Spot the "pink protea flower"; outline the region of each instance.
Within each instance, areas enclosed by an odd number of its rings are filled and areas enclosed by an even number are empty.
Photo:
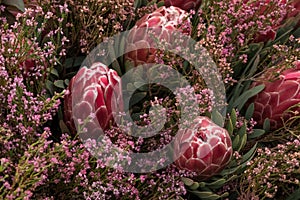
[[[156,46],[154,39],[149,36],[149,34],[146,34],[146,31],[151,31],[160,41],[165,39],[165,42],[172,42],[171,33],[176,30],[182,32],[183,34],[190,35],[191,33],[191,25],[188,14],[187,12],[179,8],[171,6],[167,8],[163,6],[157,9],[157,10],[150,14],[145,15],[144,17],[140,19],[129,33],[127,40],[126,49],[125,59],[130,61],[136,66],[147,63],[154,63],[156,50],[154,47]],[[133,50],[137,48],[139,50]]]
[[[202,2],[202,0],[165,0],[164,3],[164,4],[166,7],[173,6],[180,8],[187,11],[194,9],[192,10],[198,10]]]
[[[270,119],[270,126],[271,130],[275,130],[283,126],[283,121],[286,120],[292,116],[292,114],[286,112],[290,107],[300,103],[300,61],[294,62],[295,68],[283,71],[277,80],[271,82],[266,79],[257,81],[252,85],[256,86],[261,84],[265,84],[265,89],[249,101],[254,103],[254,112],[253,117],[258,126],[262,127],[266,118]],[[273,76],[269,74],[272,72],[267,71],[264,77],[270,77]],[[300,107],[294,108],[300,112]]]
[[[194,120],[194,124],[191,128],[179,131],[177,134],[175,142],[175,155],[182,154],[175,162],[175,163],[179,168],[193,171],[199,173],[199,178],[203,179],[208,178],[216,174],[222,170],[226,165],[230,161],[232,153],[232,144],[231,139],[227,131],[215,124],[207,117],[199,116]],[[186,149],[183,153],[182,151]]]
[[[116,71],[110,69],[105,65],[98,62],[93,64],[90,68],[85,67],[81,68],[75,76],[71,80],[68,87],[68,92],[65,96],[64,107],[64,118],[65,122],[74,134],[76,132],[75,125],[72,117],[78,118],[82,117],[81,119],[83,120],[91,114],[95,115],[97,119],[102,130],[109,128],[110,123],[114,121],[113,112],[118,112],[123,110],[123,106],[121,84],[121,80]],[[97,124],[93,124],[94,128],[97,129]]]

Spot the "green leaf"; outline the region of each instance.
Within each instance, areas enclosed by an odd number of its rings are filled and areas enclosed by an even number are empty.
[[[232,122],[232,125],[235,127],[237,119],[237,117],[236,110],[234,109],[232,109],[231,113],[230,118]]]
[[[127,72],[135,67],[134,66],[134,65],[131,61],[127,60],[126,60],[124,65],[125,67],[125,72]]]
[[[240,165],[237,166],[232,168],[226,169],[225,169],[219,174],[222,176],[226,176],[236,172],[237,171],[243,167]]]
[[[257,143],[246,153],[246,154],[242,156],[242,158],[241,162],[243,163],[247,162],[252,159],[252,158],[254,155],[256,151]]]
[[[65,79],[64,82],[67,87],[69,84],[69,79]]]
[[[51,95],[54,95],[54,91],[53,86],[54,88],[53,82],[52,82],[48,80],[46,80],[45,85],[46,85],[46,89],[50,92]]]
[[[270,129],[270,121],[267,117],[264,121],[263,128],[267,133]]]
[[[66,133],[70,134],[70,132],[68,128],[62,119],[61,121],[60,119],[59,124],[60,128],[62,133]]]
[[[227,124],[227,127],[226,128],[229,134],[232,136],[234,127],[233,126],[232,121],[230,118]]]
[[[240,136],[238,135],[237,134],[233,140],[232,144],[232,148],[235,150],[239,149],[238,148],[240,143]]]
[[[75,57],[67,58],[64,63],[64,65],[66,69],[76,67],[80,67],[82,63],[85,59],[87,57],[83,56],[78,56],[80,57]]]
[[[242,109],[244,105],[248,100],[249,99],[257,94],[263,90],[265,86],[264,85],[260,85],[258,86],[257,86],[245,92],[239,97],[236,100],[233,104],[233,107],[237,107],[239,111],[240,110]]]
[[[164,6],[164,1],[159,1],[157,4],[157,6],[158,8]]]
[[[147,5],[148,1],[146,0],[135,0],[134,2],[134,6],[136,9],[141,7]]]
[[[217,189],[223,186],[226,182],[226,180],[222,178],[219,179],[215,181],[210,183],[206,183],[206,186],[212,189]]]
[[[182,177],[181,179],[186,186],[190,186],[195,182],[193,180],[185,177]]]
[[[258,65],[260,62],[260,55],[258,54],[255,58],[253,63],[248,74],[247,73],[247,77],[252,77],[255,73],[257,71]]]
[[[64,81],[62,80],[58,80],[54,81],[54,86],[58,87],[59,88],[65,89]]]
[[[134,82],[133,84],[135,88],[140,90],[143,91],[148,91],[149,90],[149,86],[146,84],[144,83],[146,82],[141,82],[137,81],[139,82]]]
[[[245,114],[245,119],[250,120],[252,118],[254,111],[254,103],[251,103],[248,107]]]
[[[266,131],[262,129],[253,129],[253,133],[249,134],[248,137],[250,139],[254,139],[259,137],[265,134]]]
[[[244,122],[243,126],[239,129],[238,133],[240,136],[241,137],[247,133],[247,129],[246,122]]]
[[[216,110],[213,110],[211,114],[211,118],[214,123],[219,126],[222,127],[224,126],[224,119],[222,115]]]
[[[296,31],[293,32],[293,36],[296,38],[300,38],[300,26],[297,30],[296,28]]]
[[[116,60],[112,62],[111,67],[111,68],[115,70],[119,75],[122,74],[121,68],[118,61]]]
[[[241,138],[239,147],[237,151],[239,152],[243,149],[247,142],[247,134],[243,134],[243,136]]]
[[[134,93],[131,98],[130,101],[130,105],[134,105],[140,101],[144,98],[146,97],[147,93],[145,92],[137,92],[139,93]]]
[[[56,77],[59,77],[58,71],[54,68],[52,68],[50,72],[50,73]]]
[[[279,30],[278,30],[276,39],[275,40],[271,42],[270,46],[274,44],[281,43],[285,43],[283,42],[287,41],[290,36],[291,33],[294,28],[294,27],[287,26],[285,27],[284,27]]]
[[[243,155],[241,160],[241,164],[237,166],[231,168],[225,169],[220,173],[220,175],[225,176],[229,175],[233,173],[236,173],[238,171],[242,172],[243,169],[244,171],[244,167],[246,167],[248,161],[249,161],[254,157],[256,150],[257,146],[257,142],[247,153]]]
[[[2,3],[6,5],[13,6],[20,10],[20,11],[25,12],[25,6],[23,0],[3,0]]]
[[[190,187],[189,185],[189,189],[194,190],[198,189],[199,187],[199,183],[198,182],[194,182]]]

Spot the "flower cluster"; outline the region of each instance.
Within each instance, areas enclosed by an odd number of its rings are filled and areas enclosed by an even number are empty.
[[[247,162],[248,168],[244,173],[243,180],[240,184],[241,191],[241,195],[244,195],[248,193],[253,193],[260,197],[275,198],[280,197],[285,194],[288,195],[294,192],[298,188],[299,184],[299,147],[300,143],[298,139],[292,141],[285,144],[278,144],[277,146],[270,148],[266,147],[257,149],[257,157],[248,163]]]
[[[242,53],[251,42],[267,41],[275,38],[275,32],[271,39],[268,35],[270,31],[276,31],[286,13],[286,5],[280,0],[272,1],[272,2],[260,0],[256,2],[250,3],[247,1],[237,1],[227,0],[225,1],[215,1],[206,7],[201,8],[198,13],[199,22],[194,32],[199,41],[199,45],[207,48],[217,64],[221,74],[222,74],[224,82],[232,84],[234,81],[232,75],[235,69],[232,65],[232,63],[239,61],[247,64],[247,54]],[[273,25],[277,26],[275,30],[274,29]]]
[[[158,199],[256,199],[279,198],[281,194],[296,196],[299,191],[299,124],[300,86],[299,57],[300,17],[298,0],[218,0],[214,1],[194,0],[104,0],[28,1],[22,0],[0,1],[0,199]],[[111,42],[110,38],[126,31],[127,38],[121,37]],[[105,44],[97,51],[92,50],[100,44]]]

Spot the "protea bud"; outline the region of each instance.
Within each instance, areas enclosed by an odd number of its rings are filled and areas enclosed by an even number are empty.
[[[267,79],[258,81],[253,84],[255,86],[262,84],[266,85],[265,86],[264,90],[251,99],[250,102],[254,102],[254,111],[253,118],[257,123],[259,127],[263,126],[265,119],[269,118],[270,122],[270,126],[271,130],[275,130],[283,126],[283,122],[293,116],[291,112],[286,112],[289,108],[299,103],[300,103],[300,61],[294,63],[295,67],[294,68],[283,71],[277,80],[271,82]],[[273,77],[270,75],[270,71],[267,71],[267,74],[262,77]],[[294,112],[296,108],[296,110],[300,112],[300,107],[295,107]]]
[[[215,124],[207,117],[200,116],[195,119],[193,124],[191,128],[179,131],[177,134],[175,142],[175,155],[182,154],[175,162],[175,163],[179,168],[193,171],[198,173],[199,178],[203,179],[208,178],[216,174],[222,170],[226,165],[230,161],[232,153],[232,144],[231,139],[227,131]]]
[[[164,4],[166,7],[173,6],[180,8],[187,11],[192,10],[192,9],[197,11],[199,8],[202,2],[202,0],[165,0],[164,3]]]
[[[157,46],[153,37],[150,37],[150,33],[151,33],[160,41],[164,40],[167,44],[173,41],[171,36],[174,31],[178,31],[184,34],[189,35],[191,34],[191,25],[188,14],[187,12],[179,8],[171,6],[167,8],[163,6],[159,8],[151,14],[146,15],[138,21],[134,27],[130,31],[127,39],[126,50],[125,59],[130,61],[136,66],[143,64],[150,63],[154,63],[156,51],[155,47]]]
[[[102,130],[109,128],[110,123],[114,122],[113,112],[118,112],[123,110],[123,106],[121,84],[121,80],[116,71],[110,69],[105,65],[99,62],[94,64],[89,68],[85,67],[81,68],[75,76],[71,80],[69,84],[68,89],[69,93],[65,94],[64,109],[64,119],[67,126],[71,129],[72,133],[76,133],[76,128],[73,119],[75,115],[76,120],[80,118],[80,117],[84,118],[91,114],[95,114],[96,117]]]

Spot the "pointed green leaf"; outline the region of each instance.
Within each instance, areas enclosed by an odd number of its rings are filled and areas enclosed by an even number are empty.
[[[66,69],[76,67],[80,67],[82,63],[86,57],[84,56],[80,56],[78,57],[71,57],[66,59],[64,63],[64,65]]]
[[[253,129],[253,133],[249,134],[248,137],[250,139],[254,139],[259,137],[265,134],[265,130],[261,129]]]
[[[247,129],[246,122],[244,122],[243,126],[239,129],[238,133],[240,136],[241,137],[246,134],[247,134]]]
[[[232,121],[230,118],[227,124],[227,127],[226,128],[228,132],[230,135],[231,137],[233,133],[233,128],[234,130],[233,126]]]
[[[52,68],[50,72],[50,73],[56,77],[59,77],[58,71],[54,68]]]
[[[67,87],[69,84],[69,79],[65,79],[64,82]]]
[[[226,180],[222,178],[220,179],[219,179],[215,181],[210,183],[206,183],[206,186],[212,189],[217,189],[223,186],[226,182]]]
[[[198,182],[194,182],[190,187],[189,185],[189,189],[194,190],[198,189],[199,187],[199,183]]]
[[[238,148],[240,143],[240,136],[238,135],[237,134],[233,140],[232,144],[232,148],[235,150],[239,149]]]
[[[264,121],[263,128],[267,133],[270,129],[270,121],[267,117]]]
[[[264,85],[260,85],[258,86],[257,86],[245,92],[239,97],[237,98],[233,104],[233,107],[237,107],[239,111],[240,110],[241,110],[246,102],[252,97],[254,96],[263,90],[265,86]]]
[[[195,182],[193,180],[185,177],[182,177],[181,179],[186,186],[190,186]]]
[[[226,169],[225,169],[219,174],[222,176],[226,176],[234,173],[242,168],[242,166],[240,165],[237,166],[232,168]]]
[[[257,142],[246,154],[242,156],[242,158],[241,162],[243,163],[249,160],[251,160],[252,156],[255,154],[257,146]]]
[[[134,105],[140,101],[144,98],[146,97],[147,93],[145,92],[137,92],[139,93],[134,93],[131,98],[130,101],[130,105]]]
[[[164,1],[159,1],[157,4],[157,6],[158,8],[164,6]]]
[[[219,126],[222,127],[224,126],[224,119],[222,115],[216,110],[213,110],[211,114],[211,118],[214,123]]]
[[[236,110],[234,109],[232,109],[230,117],[232,122],[232,125],[235,127],[237,119],[237,117]]]
[[[68,128],[62,119],[61,121],[60,119],[59,124],[60,128],[62,133],[66,133],[70,134],[70,132]]]
[[[239,152],[243,149],[247,142],[247,134],[244,134],[241,138],[239,147],[237,151]]]
[[[62,80],[58,80],[54,81],[54,86],[58,87],[59,88],[65,89],[64,81]]]
[[[247,77],[252,77],[255,73],[257,71],[258,65],[260,62],[260,55],[258,54],[255,59],[252,65],[248,74],[247,73]]]
[[[245,119],[250,120],[252,118],[254,111],[254,103],[251,103],[248,107],[245,114]]]
[[[54,95],[54,91],[53,86],[54,88],[53,82],[52,82],[48,80],[46,80],[45,85],[46,85],[46,89],[50,92],[51,95]]]

